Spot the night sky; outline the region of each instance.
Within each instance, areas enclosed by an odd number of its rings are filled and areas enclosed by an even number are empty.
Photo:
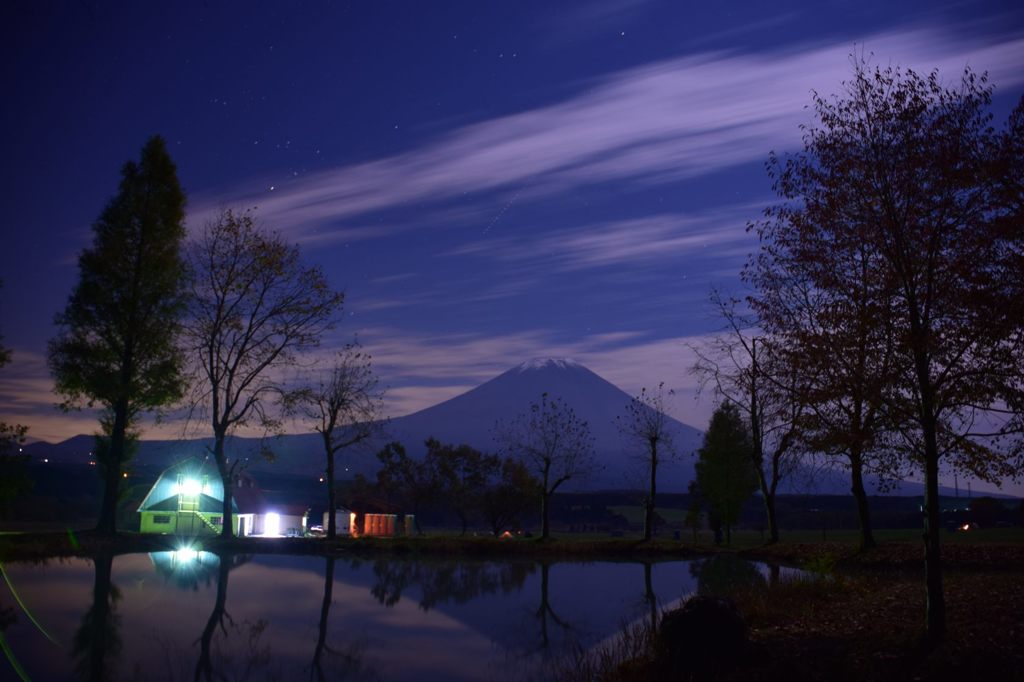
[[[0,419],[28,424],[34,437],[53,441],[96,430],[94,415],[57,413],[45,361],[45,344],[77,278],[76,255],[91,242],[91,224],[118,187],[120,169],[154,133],[165,137],[189,200],[189,228],[195,230],[223,207],[254,207],[262,225],[283,232],[347,294],[343,321],[323,346],[334,349],[358,334],[387,387],[387,412],[395,417],[452,397],[533,356],[571,356],[631,393],[662,381],[680,391],[672,411],[682,420],[703,428],[712,401],[695,402],[686,344],[719,328],[706,300],[711,286],[740,292],[738,272],[754,244],[744,227],[773,198],[763,166],[769,152],[797,149],[813,91],[839,93],[854,51],[873,53],[872,63],[935,69],[954,83],[965,65],[988,71],[997,88],[993,111],[1000,123],[1024,90],[1024,9],[1016,2],[654,2],[623,0],[585,3],[519,2],[207,3],[91,2],[6,2],[0,38],[3,239],[0,331],[15,357],[0,373]]]

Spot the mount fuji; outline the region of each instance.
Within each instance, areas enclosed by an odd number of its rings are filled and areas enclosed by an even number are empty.
[[[444,442],[465,443],[485,452],[499,449],[493,435],[497,424],[510,421],[525,411],[545,393],[552,398],[559,398],[574,410],[577,417],[587,422],[594,441],[598,470],[585,480],[567,482],[568,489],[644,488],[647,474],[641,459],[644,445],[632,442],[619,431],[617,418],[625,416],[631,396],[579,363],[566,358],[542,358],[525,362],[459,396],[412,414],[392,420],[387,428],[391,438],[403,442],[411,453],[417,453],[428,436]],[[694,473],[695,452],[701,446],[702,432],[668,416],[667,424],[676,457],[659,464],[659,489],[668,492],[684,492]]]

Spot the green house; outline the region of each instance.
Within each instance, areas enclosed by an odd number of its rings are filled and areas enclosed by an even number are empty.
[[[222,530],[224,489],[220,475],[212,465],[196,458],[188,458],[171,466],[161,474],[139,506],[140,520],[140,532],[194,536],[219,534]],[[235,535],[244,536],[255,532],[257,523],[262,521],[262,497],[257,486],[249,476],[237,476],[232,495],[232,522]]]

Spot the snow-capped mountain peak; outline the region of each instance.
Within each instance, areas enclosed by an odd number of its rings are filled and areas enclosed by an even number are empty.
[[[534,358],[522,363],[515,368],[520,372],[549,368],[554,369],[566,369],[583,367],[580,363],[571,358],[557,357],[544,357],[540,358]]]

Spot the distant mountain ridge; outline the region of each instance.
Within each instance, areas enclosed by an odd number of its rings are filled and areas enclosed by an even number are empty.
[[[544,394],[564,400],[589,426],[594,439],[598,471],[588,478],[569,483],[564,490],[645,489],[646,472],[639,456],[643,445],[630,442],[619,430],[617,418],[625,416],[631,396],[578,362],[568,358],[537,358],[527,361],[466,392],[428,408],[388,421],[384,436],[360,450],[344,452],[339,461],[340,479],[359,473],[371,477],[379,467],[373,453],[387,441],[399,440],[414,458],[425,453],[424,441],[431,436],[443,442],[469,445],[485,452],[495,452],[500,448],[494,437],[496,424],[509,421],[525,411]],[[305,433],[263,439],[230,437],[225,449],[234,457],[248,458],[249,470],[267,475],[287,473],[319,477],[325,465],[319,433]],[[659,465],[658,488],[660,492],[684,492],[694,475],[694,463],[704,435],[697,429],[669,417],[667,422],[677,456]],[[134,461],[138,464],[163,467],[189,456],[205,457],[212,445],[212,437],[192,440],[142,440]],[[88,463],[95,444],[92,436],[79,435],[57,444],[34,442],[24,448],[34,461]],[[779,493],[849,494],[849,478],[843,470],[820,472],[812,482],[784,481]],[[917,495],[924,493],[922,483],[902,481],[888,494]],[[868,494],[881,494],[877,481],[868,476]],[[274,453],[274,461],[268,462],[260,452],[265,447]],[[952,495],[955,491],[944,487],[941,494]]]
[[[460,395],[417,412],[388,421],[383,438],[359,452],[344,452],[341,459],[342,475],[373,475],[378,465],[372,453],[385,442],[398,439],[414,457],[422,456],[425,439],[432,437],[445,442],[469,445],[486,452],[496,452],[500,445],[494,441],[494,427],[527,411],[544,394],[561,399],[573,408],[579,418],[587,421],[594,439],[598,470],[586,480],[573,482],[567,489],[644,487],[643,466],[635,456],[639,444],[630,444],[619,430],[616,419],[624,415],[631,396],[576,361],[566,358],[537,358],[525,362]],[[248,457],[251,470],[319,475],[324,466],[321,441],[315,432],[263,439],[232,437],[225,448],[236,457]],[[683,492],[693,476],[693,453],[700,447],[702,432],[669,417],[669,427],[679,457],[660,468],[659,488],[667,492]],[[135,460],[139,464],[164,466],[187,456],[204,456],[212,444],[212,438],[189,440],[141,440]],[[34,460],[50,459],[55,462],[87,462],[94,447],[93,436],[76,436],[56,445],[38,441],[25,447]],[[268,464],[259,452],[265,446],[275,453],[274,461]]]

